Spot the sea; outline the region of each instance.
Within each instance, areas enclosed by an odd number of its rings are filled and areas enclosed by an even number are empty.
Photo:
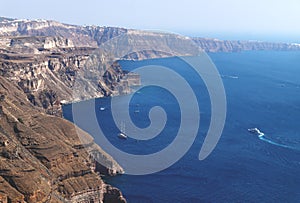
[[[174,164],[160,171],[145,175],[135,175],[125,174],[114,177],[106,177],[105,181],[120,189],[129,203],[166,202],[291,202],[300,202],[300,52],[266,51],[248,51],[235,53],[209,53],[208,55],[220,74],[225,89],[227,105],[227,111],[225,125],[220,139],[212,153],[205,160],[199,160],[199,152],[202,146],[211,122],[211,99],[204,81],[188,67],[184,60],[178,57],[137,61],[119,61],[124,70],[132,71],[137,68],[154,65],[167,67],[175,71],[183,77],[192,88],[197,98],[199,105],[200,122],[197,137],[187,152]],[[130,154],[145,155],[158,152],[171,145],[181,124],[180,119],[180,103],[167,89],[157,86],[151,86],[138,87],[136,92],[129,95],[119,96],[120,101],[130,98],[130,104],[123,109],[129,108],[131,120],[138,128],[145,128],[150,125],[149,112],[153,106],[160,106],[164,109],[167,115],[166,125],[162,132],[154,138],[147,140],[139,140],[131,138],[121,139],[117,136],[120,131],[117,127],[111,112],[111,98],[100,98],[95,100],[94,105],[98,123],[111,144],[117,148]],[[87,123],[79,126],[94,136],[96,142],[102,146],[94,130],[90,128],[88,114],[84,114]],[[63,105],[63,117],[73,122],[72,104]],[[90,105],[92,101],[84,101],[76,104],[80,109],[80,105]],[[248,132],[250,128],[257,128],[262,133]],[[178,91],[186,91],[179,86]]]

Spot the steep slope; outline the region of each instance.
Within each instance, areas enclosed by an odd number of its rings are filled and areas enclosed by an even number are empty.
[[[16,87],[4,78],[0,76],[0,180],[0,200],[11,202],[61,202],[65,201],[70,202],[81,202],[103,201],[107,199],[118,202],[125,202],[119,190],[104,183],[94,169],[96,168],[96,164],[89,154],[91,150],[100,154],[103,158],[105,162],[109,163],[111,167],[98,172],[102,174],[110,174],[112,175],[123,172],[122,168],[108,155],[104,152],[94,143],[92,138],[83,131],[79,131],[82,135],[86,136],[90,147],[87,149],[82,147],[75,128],[73,124],[61,118],[47,115],[43,113],[29,102],[26,96],[21,89]]]

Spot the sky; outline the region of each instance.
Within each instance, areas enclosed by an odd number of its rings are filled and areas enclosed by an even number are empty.
[[[0,0],[0,16],[27,19],[49,19],[71,24],[88,25],[113,26],[150,30],[167,31],[181,34],[191,36],[212,37],[224,39],[238,39],[300,42],[300,0],[204,0],[98,0],[83,0],[85,1],[74,0]]]

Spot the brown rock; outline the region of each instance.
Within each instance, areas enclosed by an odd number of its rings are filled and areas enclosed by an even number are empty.
[[[117,189],[110,187],[102,181],[98,174],[93,170],[95,163],[90,157],[89,150],[96,151],[112,163],[112,168],[107,170],[115,171],[115,173],[122,173],[123,169],[107,154],[98,146],[94,143],[92,138],[88,134],[83,131],[78,132],[83,134],[91,144],[89,149],[77,147],[82,145],[78,137],[77,132],[73,124],[61,118],[47,115],[42,113],[41,109],[34,107],[28,102],[25,94],[19,89],[2,77],[0,77],[0,85],[1,89],[6,95],[5,100],[1,103],[3,111],[3,115],[0,119],[0,139],[1,143],[0,147],[0,197],[3,201],[14,202],[44,202],[50,200],[50,202],[65,202],[63,201],[77,202],[80,200],[85,200],[82,202],[103,201],[106,194],[114,194],[109,198],[113,201],[119,201],[123,195]]]

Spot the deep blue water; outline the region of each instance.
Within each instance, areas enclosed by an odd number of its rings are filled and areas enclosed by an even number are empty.
[[[256,52],[228,53],[215,53],[210,56],[222,76],[227,98],[227,117],[225,127],[218,145],[210,156],[201,162],[197,159],[209,125],[211,109],[209,97],[204,83],[187,66],[183,61],[178,58],[158,59],[135,62],[131,61],[121,61],[122,68],[129,70],[146,65],[162,65],[170,67],[185,77],[194,90],[199,102],[201,114],[200,130],[194,143],[186,155],[175,164],[168,168],[155,174],[139,176],[123,175],[106,179],[109,183],[121,189],[128,202],[300,202],[300,78],[300,52]],[[96,99],[96,108],[99,124],[110,142],[115,146],[129,153],[138,154],[148,154],[156,152],[166,147],[172,142],[180,124],[179,120],[180,116],[179,105],[174,97],[167,90],[157,87],[152,86],[141,89],[138,93],[134,94],[130,104],[131,117],[137,126],[142,127],[149,125],[148,113],[152,106],[161,105],[168,114],[168,120],[165,128],[161,134],[155,138],[148,141],[137,141],[133,139],[122,140],[117,138],[118,131],[109,112],[110,98]],[[250,134],[246,129],[256,127],[265,133],[264,139],[259,139],[257,135]],[[72,105],[65,105],[64,110],[64,117],[72,121]],[[93,134],[94,130],[85,125],[81,125],[83,129]],[[89,100],[75,105],[89,105]],[[100,107],[106,107],[105,111],[99,111]],[[94,134],[96,140],[98,136]]]

